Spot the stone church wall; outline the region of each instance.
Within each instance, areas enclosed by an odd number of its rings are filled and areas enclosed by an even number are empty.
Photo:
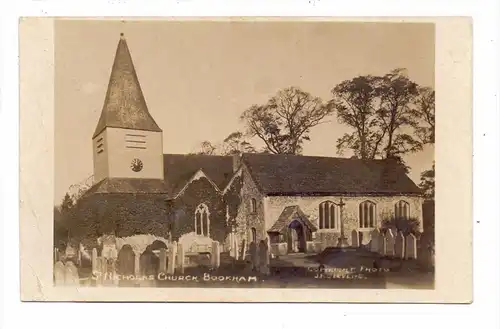
[[[248,244],[252,239],[252,228],[255,228],[257,242],[258,242],[267,238],[264,222],[264,208],[263,197],[249,173],[248,169],[243,165],[239,172],[241,184],[239,203],[237,213],[235,220],[236,226],[236,230],[240,244],[244,239]],[[256,205],[256,211],[252,212],[252,199],[255,199]],[[235,184],[234,180],[232,184]]]
[[[359,227],[359,204],[364,201],[370,201],[376,204],[375,212],[376,222],[376,227],[380,228],[384,220],[389,219],[394,216],[395,208],[395,204],[401,200],[408,202],[410,206],[410,217],[418,221],[420,232],[423,228],[422,215],[422,208],[423,198],[414,196],[379,196],[375,197],[355,196],[345,196],[342,199],[345,204],[343,211],[344,227],[345,234],[350,245],[352,237],[351,234],[352,230],[357,230],[362,232],[363,239],[362,243],[366,243],[370,241],[369,234],[373,229]],[[279,217],[284,208],[288,206],[298,205],[314,224],[319,228],[319,205],[325,201],[330,201],[338,204],[340,201],[340,196],[272,196],[263,198],[266,210],[265,219],[265,230],[270,229],[274,223]],[[335,229],[319,229],[313,236],[313,240],[326,246],[335,246],[340,236],[340,226]]]
[[[222,196],[204,176],[191,182],[183,192],[171,203],[172,239],[177,241],[183,234],[195,232],[195,211],[198,206],[203,203],[208,207],[209,213],[209,238],[223,243],[229,231],[226,221],[226,207]]]

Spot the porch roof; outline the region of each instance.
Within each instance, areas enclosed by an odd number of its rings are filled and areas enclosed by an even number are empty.
[[[270,233],[282,233],[290,224],[294,220],[299,220],[302,224],[306,226],[313,232],[317,231],[317,227],[312,223],[298,205],[293,206],[289,206],[285,207],[277,220],[274,224],[268,231]]]

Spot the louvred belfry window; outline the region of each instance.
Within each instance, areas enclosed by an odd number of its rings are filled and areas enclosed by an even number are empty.
[[[364,201],[366,202],[362,202],[359,206],[359,227],[362,228],[375,228],[376,224],[376,204],[370,201]]]

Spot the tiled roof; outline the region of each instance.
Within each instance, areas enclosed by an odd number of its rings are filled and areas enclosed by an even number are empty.
[[[101,194],[110,193],[117,194],[121,193],[126,194],[162,194],[169,195],[171,192],[163,180],[153,179],[124,178],[105,178],[91,187],[85,194]]]
[[[283,210],[278,219],[274,224],[267,232],[274,232],[283,233],[282,231],[287,228],[290,223],[294,220],[298,220],[308,227],[312,232],[316,231],[317,227],[312,223],[302,211],[299,206],[295,205],[296,206],[288,206]]]
[[[421,194],[421,191],[407,175],[403,167],[392,160],[369,160],[350,158],[316,157],[312,156],[258,154],[243,154],[243,160],[261,191],[267,195],[298,195],[305,194],[309,195],[346,194]]]
[[[165,181],[174,194],[181,190],[189,180],[200,168],[215,184],[222,191],[233,175],[232,156],[194,155],[172,154],[164,154],[164,171]]]
[[[107,127],[124,128],[160,132],[162,131],[148,111],[147,107],[125,38],[122,36],[118,44],[102,112],[94,133],[93,138],[99,134]]]

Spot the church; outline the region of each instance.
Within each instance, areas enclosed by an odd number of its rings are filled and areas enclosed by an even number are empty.
[[[231,249],[236,240],[239,245],[268,240],[273,254],[320,252],[326,247],[337,246],[341,239],[350,244],[353,230],[359,233],[363,242],[369,241],[369,233],[392,219],[417,220],[421,231],[423,194],[398,163],[388,160],[368,160],[345,158],[247,153],[230,156],[167,154],[168,144],[164,145],[162,130],[149,111],[137,76],[126,40],[122,33],[119,41],[102,110],[92,139],[94,185],[76,202],[72,235],[79,237],[88,248],[101,236],[111,234],[121,241],[119,245],[129,244],[136,255],[142,253],[149,244],[177,241],[184,244],[187,252],[209,251],[212,241],[219,241],[225,251]],[[172,111],[172,118],[183,114]]]

